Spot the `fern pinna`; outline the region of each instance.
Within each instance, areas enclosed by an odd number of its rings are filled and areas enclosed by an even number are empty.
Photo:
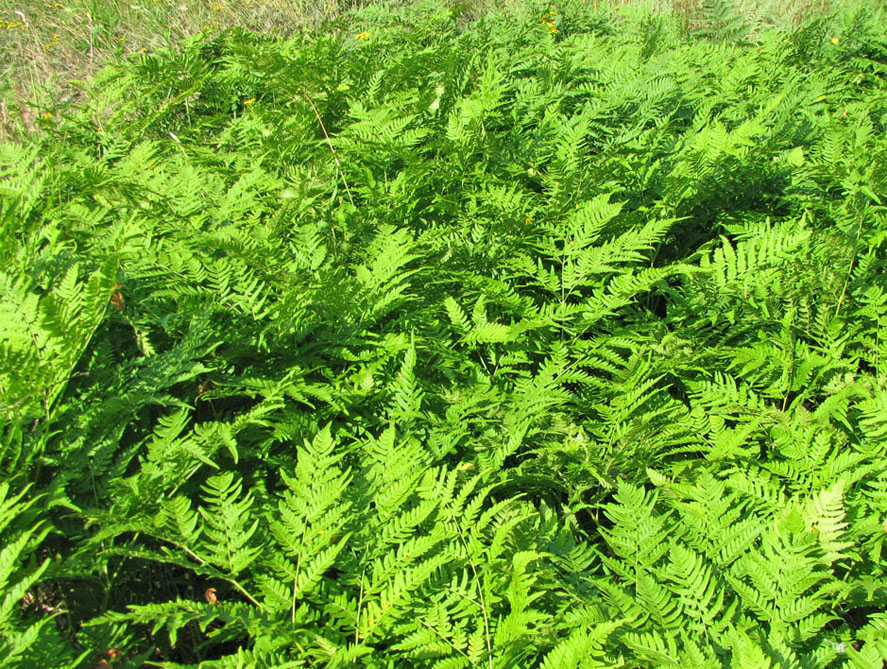
[[[41,132],[0,147],[0,469],[0,655],[7,666],[311,667],[881,667],[887,657],[885,564],[887,404],[885,254],[887,55],[882,10],[846,8],[799,26],[772,26],[725,3],[709,3],[698,19],[570,1],[477,12],[459,3],[372,4],[324,30],[284,39],[236,31],[193,37],[175,51],[139,54],[101,71],[83,108],[42,121]]]

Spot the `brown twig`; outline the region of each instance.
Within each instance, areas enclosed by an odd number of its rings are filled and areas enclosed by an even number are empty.
[[[324,135],[344,184],[350,202],[354,207],[354,203],[350,188],[333,144],[316,106],[309,94],[305,90],[301,90],[309,103],[319,123]]]

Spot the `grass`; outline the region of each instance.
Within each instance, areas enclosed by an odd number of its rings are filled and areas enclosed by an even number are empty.
[[[0,0],[0,139],[35,131],[38,117],[50,118],[59,107],[76,102],[82,93],[82,84],[104,63],[136,52],[176,46],[184,36],[202,32],[215,32],[234,27],[286,35],[303,28],[319,26],[375,0],[157,0]],[[634,5],[653,10],[678,12],[690,31],[709,26],[715,5],[729,9],[729,18],[759,23],[782,23],[832,9],[830,0],[683,0],[609,0],[615,5]],[[459,0],[469,17],[477,17],[493,5],[501,6],[515,0]]]
[[[36,117],[54,113],[53,109],[77,99],[82,89],[81,82],[89,77],[103,64],[131,53],[175,46],[183,37],[200,32],[215,32],[236,26],[255,31],[287,34],[305,27],[317,26],[367,2],[363,0],[221,0],[206,2],[193,0],[0,0],[0,135],[8,136],[33,130]]]

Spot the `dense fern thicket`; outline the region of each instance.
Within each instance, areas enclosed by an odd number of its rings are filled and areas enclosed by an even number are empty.
[[[363,10],[333,30],[286,40],[239,32],[193,39],[174,52],[139,55],[100,74],[87,107],[46,122],[42,136],[0,147],[0,664],[12,667],[614,667],[882,667],[887,659],[887,254],[887,16],[870,5],[789,32],[708,22],[694,32],[668,17],[567,1],[472,20],[438,3]]]

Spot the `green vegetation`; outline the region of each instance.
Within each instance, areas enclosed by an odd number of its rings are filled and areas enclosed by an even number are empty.
[[[84,82],[106,63],[116,61],[128,54],[176,47],[182,39],[196,33],[215,34],[233,27],[287,36],[302,28],[317,28],[367,0],[191,0],[0,0],[0,137],[33,132],[36,118],[55,107],[80,103],[83,95]]]
[[[633,7],[565,1],[474,14],[471,7],[425,2],[402,8],[375,4],[338,20],[336,29],[277,37],[234,29],[189,37],[180,49],[137,52],[99,72],[79,105],[47,109],[36,132],[0,146],[0,662],[11,667],[618,667],[882,667],[887,659],[887,208],[887,12],[869,3],[780,30],[745,21],[711,1],[699,21]]]
[[[211,35],[235,27],[287,37],[302,29],[342,30],[341,18],[351,10],[378,1],[387,5],[410,4],[410,0],[0,0],[0,139],[34,132],[37,118],[57,106],[76,104],[83,98],[83,83],[108,61],[116,61],[128,54],[177,47],[182,39],[197,33]],[[631,2],[653,12],[674,12],[686,29],[705,31],[728,23],[751,31],[762,26],[789,26],[806,16],[827,11],[834,0],[602,0],[617,5]],[[475,19],[490,11],[507,10],[524,0],[440,0],[441,4],[457,5],[464,18]]]

